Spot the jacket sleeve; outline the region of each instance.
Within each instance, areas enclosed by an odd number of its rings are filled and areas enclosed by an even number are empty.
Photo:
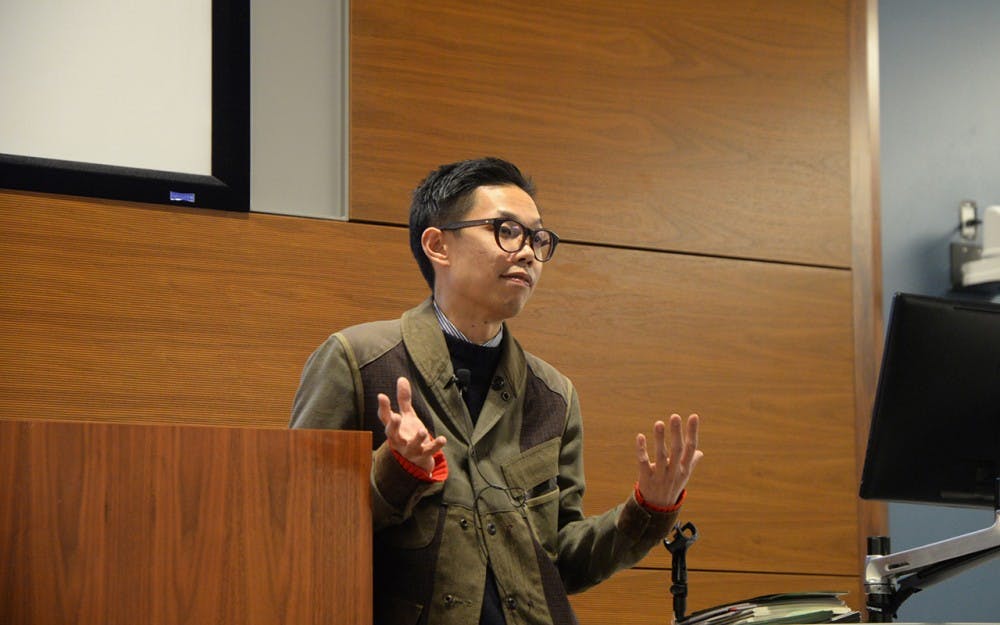
[[[580,592],[606,579],[617,571],[635,565],[667,536],[677,519],[678,512],[662,513],[648,510],[637,502],[631,493],[625,502],[599,515],[584,518],[582,511],[582,499],[585,488],[582,451],[583,439],[579,403],[576,391],[572,389],[561,450],[559,482],[560,494],[559,527],[557,565],[568,593]],[[631,485],[623,483],[623,491],[628,491]]]
[[[305,364],[298,389],[294,398],[290,422],[290,428],[364,430],[362,419],[364,397],[358,364],[346,338],[339,333],[331,336],[312,354]],[[371,489],[373,528],[377,531],[387,526],[403,523],[411,516],[415,505],[421,498],[441,490],[443,483],[426,483],[408,473],[392,455],[386,443],[373,450],[372,462]]]
[[[305,364],[293,403],[290,424],[290,428],[313,429],[362,429],[360,416],[362,412],[360,388],[360,377],[353,353],[341,334],[333,334],[313,352]]]

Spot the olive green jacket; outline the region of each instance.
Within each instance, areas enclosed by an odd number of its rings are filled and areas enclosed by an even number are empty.
[[[569,380],[548,364],[524,351],[507,329],[491,388],[475,426],[455,383],[448,349],[430,299],[397,320],[366,323],[334,334],[312,354],[305,367],[292,412],[291,427],[371,430],[374,444],[371,484],[374,532],[374,613],[378,625],[426,623],[465,625],[478,623],[488,562],[493,569],[509,625],[576,622],[565,593],[581,591],[634,564],[667,535],[677,514],[650,513],[633,498],[601,515],[585,518],[580,505],[583,496],[582,425],[577,394]],[[445,435],[448,476],[444,482],[426,483],[408,473],[388,450],[377,412],[377,393],[395,398],[395,379],[406,376],[412,384],[414,409],[434,435]]]

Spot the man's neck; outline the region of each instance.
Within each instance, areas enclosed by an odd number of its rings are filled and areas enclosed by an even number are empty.
[[[446,297],[442,299],[437,292],[434,297],[435,303],[438,308],[457,329],[471,342],[478,344],[483,344],[496,337],[502,327],[502,320],[495,321],[485,320],[473,313],[463,314],[462,308],[452,300]]]

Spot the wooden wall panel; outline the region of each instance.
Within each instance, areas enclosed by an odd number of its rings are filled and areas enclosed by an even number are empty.
[[[855,380],[857,475],[860,482],[881,358],[883,338],[881,255],[879,148],[879,117],[878,9],[877,0],[851,0],[851,149],[852,197],[852,269],[855,328]],[[886,503],[859,499],[859,537],[860,551],[866,554],[868,536],[889,534]]]
[[[617,574],[600,585],[578,595],[571,596],[571,601],[581,623],[599,625],[610,623],[617,625],[662,625],[672,622],[673,613],[669,571],[642,569],[632,569]],[[864,599],[857,591],[855,580],[850,577],[732,573],[694,570],[689,569],[689,592],[687,604],[687,613],[739,600],[772,593],[823,590],[847,592],[843,598],[854,610],[863,607]],[[697,542],[688,553],[688,558],[696,561],[701,544]]]
[[[512,2],[484,5],[453,0],[438,2],[354,0],[351,4],[351,218],[389,222],[401,222],[408,193],[434,164],[489,154],[509,157],[537,179],[546,222],[567,239],[729,256],[850,267],[848,68],[848,10],[846,1],[800,0],[703,2],[699,0],[602,2]]]
[[[3,268],[0,298],[0,395],[4,417],[286,426],[304,360],[330,333],[344,326],[378,317],[396,315],[425,298],[427,291],[409,251],[404,229],[268,215],[174,209],[0,191],[0,256]]]
[[[704,533],[698,549],[700,565],[711,569],[850,574],[857,569],[854,461],[850,278],[844,271],[571,245],[559,249],[559,258],[545,267],[539,287],[527,309],[510,324],[524,345],[571,377],[579,390],[585,421],[585,457],[588,479],[587,512],[598,513],[625,499],[635,478],[634,436],[641,431],[650,436],[653,421],[675,412],[685,415],[697,411],[702,417],[705,460],[696,474],[683,515]],[[658,552],[647,558],[646,565],[670,566],[667,554]]]
[[[568,244],[546,268],[537,295],[512,326],[526,346],[571,376],[580,390],[587,425],[588,511],[597,513],[622,501],[634,479],[633,436],[672,411],[703,413],[706,461],[697,475],[685,515],[703,530],[702,560],[708,568],[831,573],[851,572],[855,559],[849,280],[843,271]],[[364,320],[393,316],[426,295],[407,252],[404,229],[269,216],[170,210],[28,195],[0,194],[0,213],[5,235],[0,252],[8,265],[0,305],[3,333],[0,364],[4,416],[284,426],[303,360],[332,330]],[[654,554],[648,565],[665,566],[665,554]],[[573,311],[574,332],[566,332],[566,311]],[[817,561],[808,545],[825,554]]]

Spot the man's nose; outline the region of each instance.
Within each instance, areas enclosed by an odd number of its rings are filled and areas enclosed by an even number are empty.
[[[529,264],[536,260],[534,252],[529,239],[526,237],[520,249],[514,253],[515,259],[518,263],[525,262]]]

